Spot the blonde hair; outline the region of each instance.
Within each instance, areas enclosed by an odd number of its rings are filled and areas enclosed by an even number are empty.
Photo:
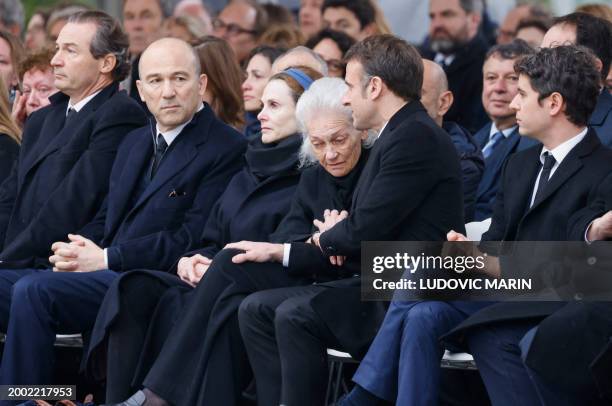
[[[21,143],[21,131],[16,123],[13,121],[9,107],[8,92],[7,88],[2,77],[0,75],[0,133],[5,133],[19,144]]]
[[[378,0],[370,0],[372,5],[375,10],[375,17],[374,22],[377,31],[376,34],[393,34],[393,33],[383,11],[378,3]]]

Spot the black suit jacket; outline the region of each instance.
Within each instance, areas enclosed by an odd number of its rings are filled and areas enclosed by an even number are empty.
[[[542,146],[536,146],[513,155],[504,168],[501,187],[497,197],[490,230],[482,236],[482,241],[566,241],[568,237],[567,229],[570,218],[596,198],[599,186],[612,170],[612,151],[601,144],[594,130],[590,128],[584,139],[570,151],[551,178],[544,194],[536,200],[530,209],[529,205],[535,182],[541,166],[539,156]],[[542,318],[563,306],[562,302],[503,302],[487,307],[471,316],[450,333],[451,339],[461,338],[465,330],[479,325],[493,322]]]
[[[455,57],[451,64],[443,68],[448,78],[449,88],[454,94],[454,103],[445,115],[445,120],[456,122],[466,128],[473,134],[486,124],[489,119],[482,105],[482,86],[483,81],[482,70],[488,47],[485,39],[480,35],[476,35],[473,39],[456,52]],[[436,53],[430,49],[422,49],[421,53],[424,58],[433,60]]]
[[[74,119],[64,126],[69,97],[61,93],[52,96],[50,105],[35,112],[27,119],[18,163],[14,166],[11,174],[0,187],[0,241],[4,241],[4,247],[0,255],[3,267],[47,266],[50,247],[53,242],[66,239],[68,233],[77,230],[91,220],[99,209],[108,191],[109,175],[120,143],[128,132],[145,124],[146,120],[144,112],[125,92],[119,92],[117,82],[105,88],[80,110]]]
[[[200,234],[215,202],[223,192],[232,177],[243,165],[243,154],[247,143],[242,135],[216,118],[210,106],[206,105],[181,132],[166,152],[154,177],[139,196],[134,196],[144,173],[150,169],[155,131],[154,122],[129,134],[119,150],[111,175],[109,194],[96,218],[78,232],[108,249],[109,268],[116,271],[123,271],[138,268],[168,270],[183,253],[198,247]]]

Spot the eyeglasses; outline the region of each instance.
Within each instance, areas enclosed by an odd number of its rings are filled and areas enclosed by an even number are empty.
[[[236,36],[240,34],[246,34],[255,35],[257,31],[245,29],[234,23],[227,24],[222,20],[218,18],[215,18],[212,23],[214,31],[216,31],[224,29],[228,36]]]

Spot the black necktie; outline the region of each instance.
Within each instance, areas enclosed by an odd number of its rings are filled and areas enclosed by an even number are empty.
[[[539,181],[535,198],[534,199],[534,204],[543,194],[546,187],[549,182],[551,171],[554,166],[556,161],[553,155],[548,152],[544,152],[544,161]]]
[[[164,154],[168,146],[164,138],[161,133],[157,135],[157,139],[155,147],[155,151],[153,159],[153,162],[151,170],[151,180],[156,172],[158,168]]]
[[[69,123],[71,121],[76,117],[77,113],[77,112],[74,108],[70,107],[67,112],[65,120],[64,127],[66,127]]]

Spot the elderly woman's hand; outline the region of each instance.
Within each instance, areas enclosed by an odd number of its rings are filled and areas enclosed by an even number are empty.
[[[231,243],[226,245],[225,248],[242,250],[245,252],[236,255],[232,258],[232,262],[237,264],[247,262],[277,262],[282,263],[284,250],[283,244],[276,244],[264,242],[241,241],[239,242]]]

